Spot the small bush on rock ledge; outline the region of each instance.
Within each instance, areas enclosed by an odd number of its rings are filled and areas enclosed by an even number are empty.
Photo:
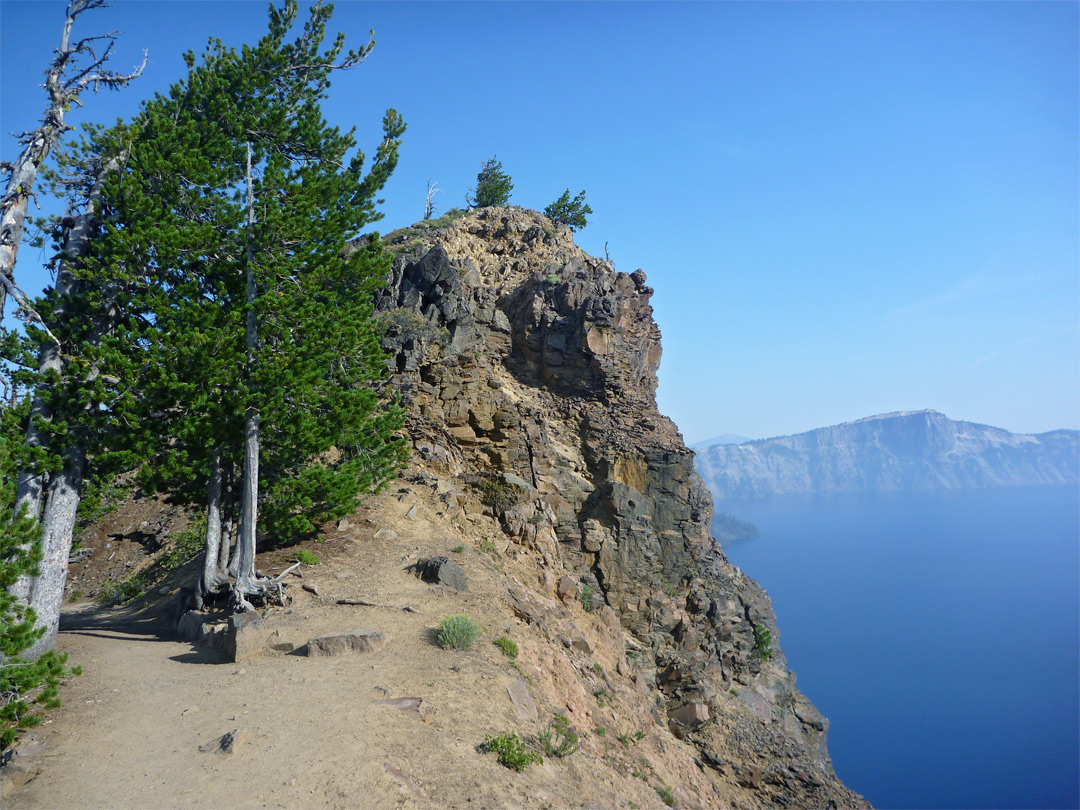
[[[445,619],[441,622],[437,636],[438,644],[445,649],[465,650],[469,648],[479,636],[482,631],[481,626],[465,614],[456,614]]]
[[[514,641],[504,636],[494,640],[493,644],[499,648],[506,656],[512,659],[516,659],[519,653],[518,644]]]
[[[756,624],[754,629],[755,635],[755,643],[752,654],[759,659],[763,661],[767,661],[771,659],[773,651],[771,644],[771,633],[767,627],[763,624]]]

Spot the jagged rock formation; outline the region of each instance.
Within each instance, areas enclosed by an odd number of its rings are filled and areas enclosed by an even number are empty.
[[[699,451],[696,466],[716,498],[745,498],[787,493],[880,490],[959,489],[1080,482],[1080,432],[1063,430],[1036,435],[1020,435],[985,425],[951,420],[936,411],[928,410],[880,415],[792,436],[747,442],[739,445],[717,445]]]
[[[657,721],[690,746],[715,792],[715,807],[854,807],[867,803],[836,780],[826,747],[827,722],[797,688],[776,641],[780,635],[765,591],[731,565],[709,535],[712,501],[675,426],[656,410],[655,390],[661,347],[644,272],[624,273],[576,248],[568,229],[518,207],[476,210],[443,229],[414,227],[387,237],[397,254],[386,288],[376,301],[392,360],[388,389],[399,394],[407,409],[418,479],[436,494],[447,518],[467,527],[480,513],[499,521],[509,554],[534,560],[538,577],[512,596],[517,614],[544,630],[529,605],[562,587],[561,580],[571,575],[603,599],[625,634],[618,668],[640,686]],[[774,642],[770,658],[755,650],[755,626],[768,627]]]

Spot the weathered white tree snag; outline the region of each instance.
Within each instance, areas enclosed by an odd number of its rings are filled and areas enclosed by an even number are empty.
[[[8,295],[16,296],[22,310],[39,323],[43,324],[15,283],[14,271],[30,199],[33,195],[39,168],[58,143],[62,134],[70,128],[65,121],[66,112],[73,106],[81,106],[80,93],[88,87],[116,89],[125,85],[140,75],[146,64],[146,53],[142,64],[129,74],[120,74],[102,69],[109,56],[115,40],[116,32],[82,39],[72,45],[71,32],[76,18],[85,11],[108,6],[107,0],[73,0],[68,5],[60,44],[53,62],[45,73],[48,102],[41,124],[36,130],[21,134],[20,141],[24,147],[14,164],[6,164],[3,168],[9,172],[7,189],[0,201],[0,318],[4,312]],[[100,58],[95,51],[98,41],[108,41],[107,45]],[[77,66],[78,58],[87,56],[91,59],[89,66],[82,68]]]
[[[222,519],[221,508],[222,474],[219,450],[215,450],[210,460],[210,472],[207,489],[207,521],[205,539],[205,550],[203,572],[200,582],[202,595],[211,595],[220,593],[231,583],[220,561],[222,542]]]
[[[14,272],[28,209],[40,167],[68,128],[65,115],[72,106],[81,106],[80,95],[87,87],[119,89],[140,75],[146,63],[145,51],[143,63],[128,75],[102,69],[115,42],[115,32],[71,42],[71,34],[76,18],[85,11],[106,7],[106,0],[73,0],[68,5],[59,48],[45,75],[48,101],[40,127],[19,137],[24,148],[15,162],[6,168],[9,174],[6,192],[0,199],[0,318],[10,295],[18,301],[20,312],[42,329],[50,341],[43,344],[39,357],[39,371],[61,373],[64,364],[59,342],[16,284]],[[79,441],[65,453],[65,467],[48,482],[47,500],[43,506],[46,482],[42,473],[29,469],[19,472],[14,513],[24,509],[42,522],[44,558],[38,578],[22,578],[10,590],[18,599],[34,608],[47,633],[22,656],[32,658],[55,646],[69,552],[85,466],[85,446]],[[66,308],[77,285],[71,263],[85,257],[100,208],[102,174],[98,176],[83,211],[65,237],[64,254],[55,284],[59,303],[52,314],[56,323],[69,315]],[[40,390],[34,396],[26,440],[28,447],[43,448],[48,442],[47,434],[37,426],[53,416]],[[101,40],[108,42],[100,58],[94,49]],[[79,67],[78,60],[89,56],[89,66]],[[102,169],[102,173],[115,167],[115,162]]]
[[[235,522],[233,518],[234,501],[231,474],[225,492],[223,512],[224,512],[224,521],[219,548],[218,565],[220,571],[228,575],[230,568],[230,553],[235,527]]]
[[[29,604],[37,613],[39,624],[46,626],[46,632],[35,644],[23,653],[22,657],[32,660],[56,646],[60,613],[66,581],[68,558],[70,554],[86,461],[85,447],[80,442],[67,451],[64,469],[50,477],[46,505],[41,521],[43,529],[42,538],[44,557],[40,567],[41,574],[29,582]]]
[[[247,596],[264,596],[271,591],[280,593],[282,585],[256,576],[254,565],[256,548],[260,442],[259,437],[260,411],[250,403],[245,411],[244,448],[241,481],[241,498],[236,555],[238,559],[233,595],[237,607],[244,610],[254,610]],[[256,255],[253,230],[256,223],[254,188],[252,174],[252,145],[248,140],[246,174],[247,204],[246,273],[247,294],[246,333],[247,365],[250,378],[255,361],[258,341],[256,314],[254,307],[257,297],[255,270]]]
[[[432,182],[429,178],[427,189],[426,201],[425,205],[424,220],[429,220],[433,218],[436,212],[434,204],[434,195],[438,193],[442,193],[442,190],[437,188],[438,181]]]
[[[46,552],[42,575],[50,584],[55,576],[45,569],[50,565],[60,565],[62,576],[66,580],[67,556],[55,550],[64,542],[70,547],[75,520],[74,510],[69,513],[65,500],[73,495],[77,508],[85,464],[85,451],[76,448],[67,455],[64,471],[55,475],[56,485],[49,484],[50,504],[44,504],[45,474],[33,468],[23,468],[17,477],[14,513],[18,515],[25,506],[27,514],[41,519]],[[93,232],[97,226],[102,204],[102,186],[105,176],[119,167],[122,157],[109,161],[99,168],[82,214],[77,216],[66,235],[56,281],[57,304],[52,314],[54,322],[61,322],[71,314],[68,309],[78,284],[73,267],[87,255]],[[48,446],[49,436],[41,425],[52,421],[53,414],[40,385],[34,392],[25,441],[27,447],[35,450]],[[21,601],[34,607],[41,622],[49,626],[47,618],[55,612],[56,623],[59,618],[59,601],[53,610],[51,597],[46,613],[39,610],[40,599],[33,597],[34,579],[23,577],[9,589]],[[48,342],[43,344],[39,354],[39,373],[61,375],[64,369],[64,359],[58,343]],[[111,327],[117,312],[111,311],[91,337],[91,341],[99,341]],[[53,554],[49,553],[49,538],[53,539]],[[57,503],[52,504],[52,494],[56,495]]]

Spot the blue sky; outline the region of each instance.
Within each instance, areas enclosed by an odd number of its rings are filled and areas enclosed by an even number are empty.
[[[541,210],[564,190],[585,190],[595,214],[577,241],[594,256],[609,251],[619,270],[646,270],[664,343],[659,401],[691,443],[728,431],[756,438],[802,431],[886,411],[924,408],[1021,432],[1080,427],[1080,17],[1077,2],[773,3],[370,3],[339,1],[332,26],[359,45],[374,28],[378,45],[363,66],[337,76],[325,111],[332,122],[355,127],[365,152],[375,151],[382,111],[393,105],[408,121],[400,166],[385,191],[383,232],[421,218],[427,179],[440,182],[439,209],[461,205],[483,159],[496,154],[515,182],[512,203]],[[201,49],[210,35],[234,45],[258,39],[265,27],[265,2],[126,1],[82,18],[77,34],[123,31],[111,65],[126,71],[150,51],[145,77],[123,92],[89,97],[72,121],[112,121],[182,76],[181,52]],[[13,133],[34,127],[44,106],[40,74],[59,39],[64,4],[50,0],[0,0],[0,158],[15,157]],[[37,251],[25,247],[16,274],[28,289],[44,284]]]

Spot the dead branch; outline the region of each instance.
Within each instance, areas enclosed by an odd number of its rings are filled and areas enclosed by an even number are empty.
[[[2,318],[8,296],[14,297],[22,310],[43,327],[52,340],[57,341],[15,285],[14,271],[30,200],[34,198],[34,189],[39,169],[64,133],[71,128],[65,121],[67,111],[73,106],[81,106],[80,93],[91,85],[96,93],[102,85],[110,89],[118,89],[141,75],[148,59],[145,51],[142,64],[129,74],[122,74],[102,68],[110,55],[116,33],[87,37],[71,45],[71,31],[78,16],[86,11],[107,7],[107,0],[72,0],[67,9],[60,45],[51,64],[45,73],[48,101],[39,128],[18,137],[24,148],[16,161],[3,167],[8,173],[7,187],[0,201],[0,318]],[[101,39],[109,43],[99,57],[93,44]],[[74,67],[80,57],[89,58],[89,66],[78,68]]]

